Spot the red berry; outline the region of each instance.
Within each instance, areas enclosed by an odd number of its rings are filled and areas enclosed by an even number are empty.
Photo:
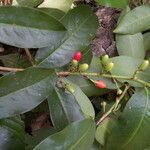
[[[81,60],[82,56],[81,52],[79,51],[78,51],[74,54],[73,58],[74,60],[79,61]]]
[[[107,86],[105,82],[101,80],[97,80],[95,83],[95,86],[99,88],[106,88]]]

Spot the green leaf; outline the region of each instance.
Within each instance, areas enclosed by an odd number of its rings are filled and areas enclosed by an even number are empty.
[[[145,53],[143,41],[143,37],[142,33],[136,33],[138,34],[130,35],[126,35],[116,34],[116,42],[117,50],[119,54],[119,55],[132,56],[132,57],[139,58],[143,59],[145,57]],[[130,10],[130,8],[129,7],[125,7],[127,8],[123,10],[118,20],[118,25],[122,19]]]
[[[150,21],[150,6],[148,5],[145,5],[137,7],[126,14],[121,20],[119,24],[115,30],[114,31],[115,33],[128,34],[133,34],[137,33],[150,29],[150,25],[149,27]]]
[[[65,93],[64,89],[61,89],[61,88],[54,87],[54,89],[52,90],[48,99],[48,103],[50,112],[51,119],[54,126],[57,130],[61,130],[62,129],[72,122],[76,121],[81,120],[84,118],[83,114],[74,96],[70,93],[66,91]]]
[[[56,1],[52,0],[44,0],[44,2],[39,6],[42,7],[47,7],[56,8],[61,10],[65,12],[67,12],[70,8],[74,0],[54,0]]]
[[[75,98],[79,105],[82,111],[85,116],[86,117],[95,118],[95,112],[92,104],[88,97],[83,93],[79,86],[78,86],[70,81],[66,79],[64,79],[64,80],[66,84],[68,83],[73,87],[74,91],[72,94]]]
[[[95,135],[96,140],[102,145],[104,146],[106,144],[107,140],[107,139],[110,135],[112,131],[112,127],[116,125],[116,124],[115,120],[114,120],[110,118],[107,118],[97,127]]]
[[[129,1],[130,0],[120,0],[122,1],[118,0],[96,0],[99,4],[107,7],[121,8],[124,8],[128,5]]]
[[[61,67],[69,63],[71,60],[73,56],[73,55],[77,50],[81,51],[85,50],[83,49],[88,46],[90,41],[96,32],[98,26],[98,22],[97,18],[90,8],[87,6],[80,6],[71,10],[63,17],[61,21],[63,24],[68,30],[68,32],[65,37],[61,42],[57,41],[54,42],[51,46],[46,48],[40,49],[39,50],[36,55],[36,58],[40,66],[43,66],[49,68]]]
[[[88,46],[82,51],[82,58],[80,62],[81,64],[84,63],[88,63],[86,64],[90,65],[93,57],[92,50],[90,48],[92,47]]]
[[[146,32],[148,33],[143,34],[144,43],[145,51],[150,50],[150,32]]]
[[[22,55],[17,54],[19,53],[14,53],[16,54],[12,54],[4,55],[0,56],[0,61],[2,61],[3,65],[7,67],[22,68],[26,68],[30,66],[31,66],[31,64],[28,59],[24,56]]]
[[[65,129],[51,136],[50,136],[43,141],[32,150],[50,150],[48,149],[57,150],[55,149],[60,150],[86,150],[90,149],[91,146],[94,140],[95,125],[93,121],[94,120],[89,119],[85,119],[85,120],[77,122],[75,122],[66,127]]]
[[[58,21],[52,17],[36,9],[25,7],[20,7],[10,6],[12,7],[6,6],[8,7],[0,7],[0,34],[4,36],[0,36],[0,42],[10,45],[23,48],[40,48],[45,47],[55,42],[60,40],[64,37],[66,28]]]
[[[59,20],[66,14],[64,12],[58,9],[54,8],[39,8],[37,9],[47,14],[52,17],[53,17],[57,20]]]
[[[25,71],[9,74],[2,77],[0,79],[0,118],[4,118],[15,115],[24,113],[32,109],[38,105],[45,99],[46,99],[51,91],[52,86],[54,86],[54,82],[56,81],[56,76],[53,70],[47,70],[49,69],[31,67],[31,68],[26,69]]]
[[[117,24],[118,25],[123,17],[130,11],[130,7],[128,6],[126,6],[126,7],[121,13],[118,19]]]
[[[150,64],[147,69],[144,71],[140,72],[137,76],[138,78],[150,83]],[[150,60],[149,59],[149,61],[150,61]]]
[[[142,89],[143,90],[136,90],[135,94],[131,97],[130,101],[128,102],[126,107],[123,113],[118,119],[116,123],[117,123],[117,126],[114,126],[112,129],[111,133],[108,138],[107,140],[107,144],[105,146],[107,150],[118,149],[132,150],[134,146],[134,149],[138,150],[142,150],[148,146],[149,146],[150,132],[150,125],[149,127],[150,121],[150,100],[149,96],[150,96],[147,89],[146,91]]]
[[[117,34],[116,36],[116,40],[117,50],[120,56],[121,55],[130,56],[132,57],[144,59],[145,55],[145,53],[143,41],[143,37],[141,33],[136,33],[138,34],[130,35],[125,35]]]
[[[16,0],[20,7],[21,6],[32,7],[36,7],[41,4],[44,0]]]
[[[4,119],[0,120],[0,149],[3,150],[9,150],[24,149],[25,145],[24,142],[24,127],[23,123],[19,117],[16,117],[12,118]]]

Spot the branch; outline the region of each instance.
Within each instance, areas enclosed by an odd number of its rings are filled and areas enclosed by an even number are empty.
[[[110,108],[108,112],[107,112],[97,121],[96,125],[98,125],[108,116],[113,112],[115,111],[115,110],[118,106],[120,102],[123,98],[125,95],[127,91],[130,87],[129,85],[127,86],[126,86],[123,92],[120,96],[121,97],[117,98],[115,104]]]
[[[24,69],[20,68],[14,68],[4,67],[0,66],[0,71],[9,72],[13,72],[24,71]]]

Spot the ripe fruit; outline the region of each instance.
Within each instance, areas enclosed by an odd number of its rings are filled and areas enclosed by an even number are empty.
[[[111,62],[109,63],[105,66],[105,70],[108,72],[112,70],[114,66],[114,63]]]
[[[85,64],[81,64],[79,67],[79,71],[84,72],[87,70],[88,70],[89,66],[88,64],[84,63]]]
[[[95,86],[102,89],[107,87],[106,83],[105,82],[101,80],[97,80],[96,82],[95,80]]]
[[[77,67],[78,65],[78,61],[73,59],[71,63],[73,67]]]
[[[144,60],[140,67],[139,66],[139,70],[143,71],[146,70],[149,65],[149,61],[148,60]]]
[[[103,57],[102,55],[102,63],[103,65],[107,64],[108,60],[109,60],[109,56],[108,55],[104,55]]]
[[[79,51],[78,51],[74,54],[73,59],[79,62],[81,60],[82,56],[81,52]]]

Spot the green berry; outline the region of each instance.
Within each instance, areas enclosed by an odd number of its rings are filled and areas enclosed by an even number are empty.
[[[147,69],[149,65],[149,61],[148,60],[144,60],[142,64],[140,65],[139,70],[143,71]]]
[[[111,62],[109,63],[105,66],[105,70],[108,72],[112,70],[114,66],[114,63]]]
[[[109,57],[108,55],[106,55],[102,56],[102,60],[101,58],[102,64],[106,65],[108,63]]]
[[[88,64],[84,63],[85,64],[81,64],[79,67],[79,71],[84,72],[88,70],[89,66]]]
[[[73,67],[77,67],[78,65],[78,61],[73,59],[71,63]]]
[[[120,89],[118,89],[117,94],[117,95],[121,95],[122,94],[122,90]]]
[[[74,93],[74,91],[75,91],[72,85],[68,83],[67,85],[66,83],[66,91],[67,89],[70,93]]]

